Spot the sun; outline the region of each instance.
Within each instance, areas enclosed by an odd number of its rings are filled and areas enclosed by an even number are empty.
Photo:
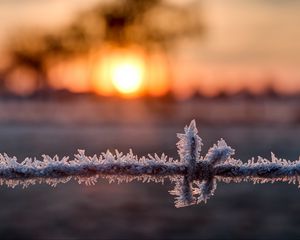
[[[114,64],[111,70],[111,76],[112,82],[117,91],[123,94],[131,94],[137,92],[140,88],[142,84],[143,80],[143,68],[137,63],[129,61],[122,61]]]
[[[93,65],[91,73],[91,89],[100,95],[109,97],[118,96],[124,98],[137,98],[145,96],[149,96],[158,97],[166,94],[170,86],[168,76],[168,71],[166,58],[163,52],[157,51],[149,53],[144,49],[136,45],[132,46],[122,47],[112,45],[108,45],[101,48],[98,53],[93,56]]]

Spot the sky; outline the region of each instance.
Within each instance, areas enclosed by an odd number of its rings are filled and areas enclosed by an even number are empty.
[[[221,0],[213,0],[206,3],[208,24],[210,30],[208,43],[201,50],[202,56],[208,60],[215,60],[221,62],[234,62],[257,63],[261,64],[266,63],[277,63],[296,64],[300,63],[300,30],[299,26],[300,20],[300,1],[288,1],[270,0],[262,1],[254,0],[250,1],[242,0],[231,0],[227,1]]]
[[[187,87],[187,83],[181,79],[186,78],[189,84],[198,84],[200,75],[213,78],[216,73],[228,75],[231,80],[211,80],[211,82],[218,81],[219,85],[230,84],[236,80],[229,76],[249,73],[249,80],[252,75],[268,74],[268,72],[276,72],[282,80],[277,80],[276,86],[281,89],[287,88],[292,91],[296,89],[300,91],[300,74],[298,68],[300,64],[300,1],[294,0],[203,0],[201,5],[204,18],[207,28],[207,33],[203,38],[192,42],[188,40],[181,42],[174,54],[174,69],[180,66],[180,71],[176,73],[177,82],[185,82],[184,86],[178,84],[177,88]],[[80,11],[89,7],[100,1],[92,0],[0,0],[0,53],[5,51],[4,44],[10,34],[28,27],[48,29],[64,26]],[[254,92],[262,87],[254,84]],[[247,79],[240,81],[251,86]],[[180,0],[168,0],[180,4]]]

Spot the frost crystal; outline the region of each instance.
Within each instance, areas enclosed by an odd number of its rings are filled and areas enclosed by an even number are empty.
[[[169,192],[175,196],[175,207],[182,207],[191,205],[202,202],[206,203],[209,198],[214,195],[217,185],[217,181],[222,181],[227,183],[232,182],[250,181],[254,183],[265,183],[278,181],[292,183],[297,183],[300,187],[300,160],[292,161],[277,158],[272,152],[270,160],[259,157],[256,161],[252,159],[245,163],[239,160],[233,159],[234,150],[222,139],[208,151],[205,157],[200,156],[202,141],[198,134],[195,121],[193,120],[190,125],[185,127],[183,134],[177,134],[179,140],[177,144],[180,160],[175,160],[169,158],[163,153],[160,157],[156,154],[145,157],[137,157],[130,149],[129,153],[125,154],[116,150],[114,154],[109,151],[91,157],[85,155],[85,150],[79,150],[72,160],[65,156],[61,159],[57,156],[51,157],[47,155],[42,155],[42,160],[27,158],[19,164],[16,157],[10,157],[6,154],[0,154],[0,184],[10,187],[14,187],[18,185],[25,187],[38,183],[46,183],[52,186],[70,181],[72,178],[87,185],[94,185],[97,181],[99,177],[108,179],[109,182],[128,182],[135,180],[146,182],[154,181],[163,183],[166,178],[175,183],[175,189]]]

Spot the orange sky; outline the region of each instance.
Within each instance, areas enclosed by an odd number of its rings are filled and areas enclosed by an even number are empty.
[[[219,90],[225,90],[229,92],[235,92],[245,87],[254,92],[259,92],[267,85],[271,83],[278,90],[284,93],[300,92],[300,74],[298,69],[300,65],[300,30],[299,26],[300,20],[300,1],[291,1],[225,0],[204,0],[202,6],[208,31],[204,38],[193,42],[188,39],[182,42],[169,58],[172,71],[172,88],[181,97],[189,96],[194,88],[213,96]],[[42,1],[32,0],[15,1],[3,0],[0,4],[0,53],[4,52],[3,44],[10,33],[19,29],[36,26],[45,29],[63,25],[68,23],[74,14],[82,9],[86,8],[99,1],[93,0],[82,1],[78,0],[46,0]],[[80,88],[90,88],[89,83],[78,79],[84,78],[85,74],[80,67],[74,68],[85,64],[82,59],[74,59],[73,63],[64,63],[54,71],[64,68],[72,80],[76,76],[78,80],[73,86],[73,90]],[[69,80],[63,79],[60,84],[65,84]],[[0,65],[5,60],[1,58]],[[155,57],[161,58],[159,54]],[[172,2],[181,2],[176,0]]]
[[[143,48],[136,46],[129,46],[122,48],[111,45],[107,45],[91,56],[83,56],[67,61],[57,62],[53,64],[49,73],[50,84],[57,89],[67,88],[75,92],[93,91],[104,96],[112,96],[118,94],[128,97],[137,97],[146,94],[152,96],[161,96],[167,93],[170,88],[170,83],[168,73],[168,68],[166,56],[162,53],[158,51],[146,52]]]

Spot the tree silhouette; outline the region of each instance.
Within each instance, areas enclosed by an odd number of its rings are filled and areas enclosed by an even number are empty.
[[[7,48],[12,61],[2,74],[6,77],[19,67],[22,66],[29,68],[37,73],[37,90],[44,90],[49,88],[47,76],[47,72],[51,59],[58,59],[71,58],[75,55],[80,54],[89,54],[93,49],[100,48],[103,43],[113,43],[118,45],[137,44],[148,50],[155,48],[159,48],[164,51],[168,51],[174,47],[173,43],[185,37],[193,37],[202,35],[204,28],[202,17],[199,11],[199,3],[192,3],[181,5],[176,5],[160,0],[147,0],[143,1],[131,0],[123,0],[119,1],[112,1],[108,3],[101,3],[86,11],[80,13],[69,26],[54,33],[37,33],[28,30],[18,34],[9,43]]]

